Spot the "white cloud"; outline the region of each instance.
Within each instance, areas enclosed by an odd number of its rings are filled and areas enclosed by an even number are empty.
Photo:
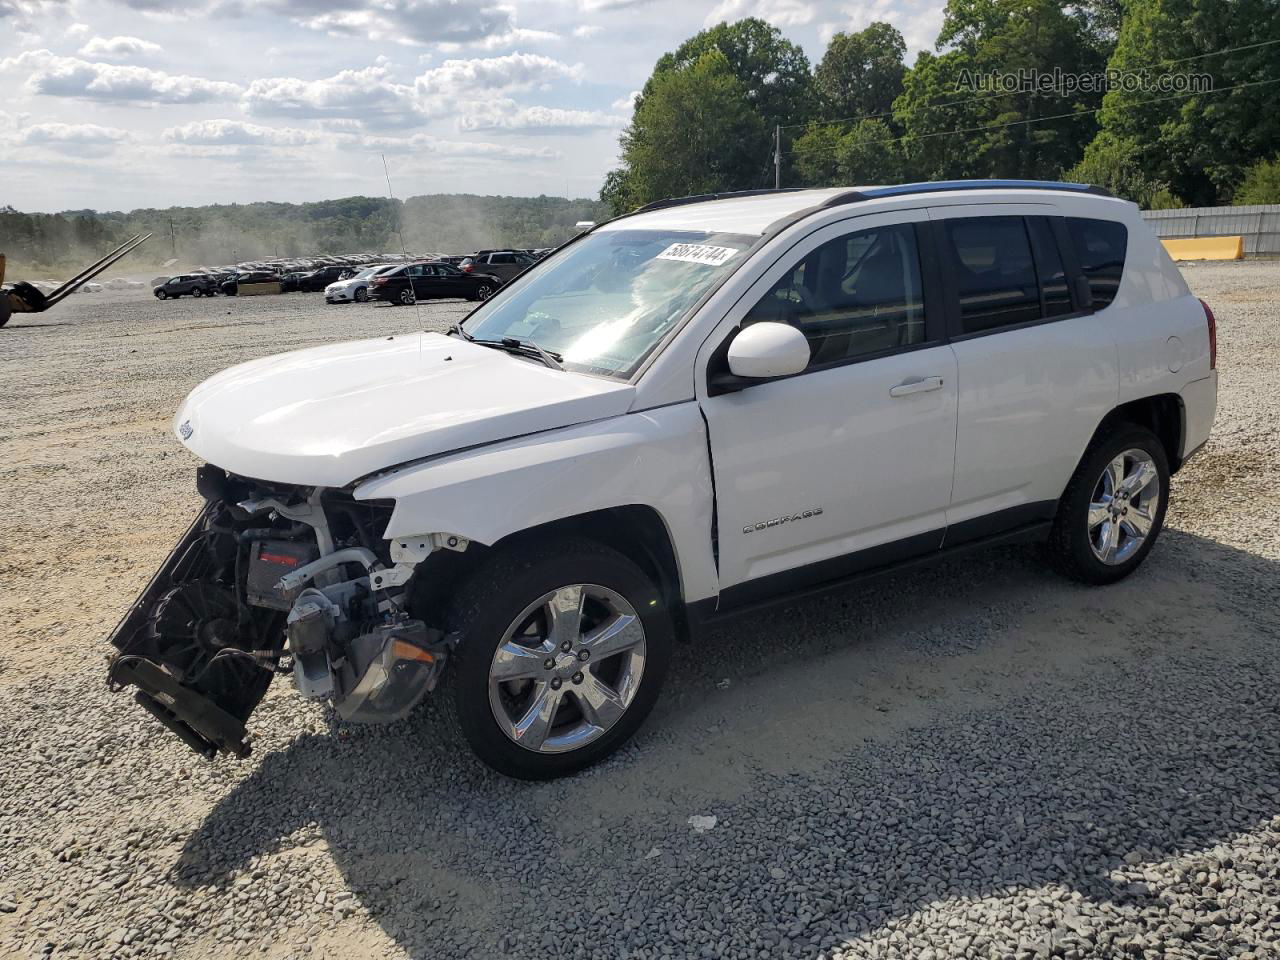
[[[265,10],[285,16],[307,28],[343,36],[356,36],[382,43],[389,42],[408,45],[425,45],[478,43],[489,37],[509,34],[515,29],[514,9],[494,0],[351,0],[268,0],[253,5],[254,12]]]
[[[908,63],[921,50],[932,49],[943,20],[945,4],[934,0],[868,0],[868,2],[852,3],[839,6],[835,12],[839,18],[822,23],[819,32],[819,39],[824,46],[829,43],[834,33],[860,31],[876,21],[885,21],[894,25],[903,35],[908,51]]]
[[[242,108],[251,116],[305,119],[354,119],[372,127],[408,126],[418,122],[421,115],[412,86],[394,83],[386,66],[375,65],[359,70],[345,70],[331,77],[317,80],[282,77],[257,79],[248,86],[242,101]]]
[[[518,52],[495,58],[460,59],[445,60],[439,67],[428,70],[415,79],[414,86],[420,97],[454,96],[484,91],[491,92],[502,92],[548,86],[552,81],[565,79],[580,83],[586,73],[582,64],[571,65],[543,55]]]
[[[640,90],[635,90],[613,102],[611,106],[613,110],[631,112],[634,108],[636,99],[640,96]]]
[[[721,22],[731,22],[748,17],[757,17],[777,27],[788,27],[803,26],[813,22],[817,13],[817,6],[804,0],[723,0],[705,17],[704,24],[709,27]]]
[[[600,25],[588,24],[583,24],[574,28],[572,32],[574,37],[579,38],[589,38],[602,32],[604,28]]]
[[[122,129],[102,126],[90,123],[72,124],[57,122],[47,122],[22,127],[17,131],[16,144],[33,147],[42,147],[80,157],[104,156],[121,144],[132,139],[128,131]]]
[[[457,141],[440,139],[427,134],[421,133],[402,138],[382,136],[344,137],[339,142],[348,148],[395,153],[432,154],[451,157],[483,157],[507,159],[558,159],[562,154],[548,147],[530,148],[476,141]]]
[[[0,60],[0,70],[31,70],[23,87],[28,93],[95,101],[125,103],[197,103],[232,99],[240,94],[241,88],[235,84],[182,75],[175,75],[143,67],[98,63],[72,57],[55,56],[47,48]]]
[[[140,38],[128,36],[116,36],[111,38],[95,37],[88,41],[78,52],[81,56],[121,60],[152,55],[158,53],[162,49],[160,45]]]
[[[207,146],[255,146],[290,147],[318,143],[322,138],[315,132],[294,128],[266,127],[230,119],[216,119],[201,121],[194,121],[181,126],[167,128],[162,135],[165,140],[179,144]]]
[[[458,122],[459,129],[464,131],[541,132],[571,133],[622,127],[626,122],[626,118],[597,111],[566,109],[537,106],[522,107],[512,100],[502,98],[471,106]]]
[[[70,24],[66,31],[66,35],[73,37],[81,36],[91,31],[89,25],[81,22]]]

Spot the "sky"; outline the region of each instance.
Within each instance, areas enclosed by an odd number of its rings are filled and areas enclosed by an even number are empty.
[[[757,15],[773,24],[817,62],[830,35],[886,19],[904,33],[910,58],[932,44],[941,21],[941,0],[878,0],[808,3],[797,0],[458,0],[192,0],[180,6],[157,0],[0,0],[0,204],[27,211],[110,210],[271,200],[297,202],[387,192],[384,155],[395,195],[454,193],[594,197],[618,156],[618,135],[630,118],[632,99],[660,56],[700,30],[721,21]]]

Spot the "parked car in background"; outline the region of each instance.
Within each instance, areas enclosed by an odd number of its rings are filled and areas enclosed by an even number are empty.
[[[239,286],[243,284],[276,282],[280,282],[281,278],[277,274],[267,271],[249,271],[240,273],[234,277],[222,283],[220,289],[224,295],[237,295]]]
[[[289,273],[283,274],[280,279],[282,293],[301,291],[300,282],[310,271],[295,271]]]
[[[495,275],[479,272],[466,272],[450,264],[438,261],[425,262],[395,267],[373,278],[367,291],[370,299],[406,305],[422,300],[450,298],[461,298],[471,300],[487,300],[504,282]]]
[[[300,276],[298,283],[298,289],[302,292],[316,292],[323,291],[330,284],[340,279],[349,268],[345,265],[339,264],[332,264]]]
[[[181,275],[173,277],[155,287],[153,293],[156,298],[162,300],[180,297],[186,295],[197,297],[212,296],[217,292],[217,288],[212,278],[208,275]]]
[[[505,282],[515,277],[537,261],[535,257],[524,251],[505,250],[507,251],[482,251],[463,260],[459,267],[465,273],[486,273],[497,277]]]
[[[369,297],[369,286],[374,278],[384,273],[398,269],[397,265],[376,265],[359,271],[347,278],[336,281],[325,288],[324,293],[326,302],[332,304],[355,302],[365,302]]]

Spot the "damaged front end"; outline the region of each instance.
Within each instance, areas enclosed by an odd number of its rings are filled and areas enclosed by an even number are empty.
[[[117,650],[110,663],[109,682],[115,689],[136,686],[135,700],[193,749],[210,759],[222,751],[244,758],[250,750],[245,724],[277,673],[292,672],[299,692],[307,698],[332,700],[341,718],[355,722],[386,722],[406,715],[435,684],[446,660],[444,634],[409,615],[407,589],[417,563],[439,546],[429,539],[388,543],[380,538],[392,510],[389,502],[357,502],[345,491],[268,484],[236,477],[208,464],[198,471],[198,486],[206,502],[200,514],[109,638]],[[451,537],[447,547],[459,550],[466,545]]]

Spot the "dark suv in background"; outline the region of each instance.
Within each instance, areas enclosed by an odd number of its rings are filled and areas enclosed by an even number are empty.
[[[481,251],[469,258],[465,258],[459,266],[463,272],[486,273],[497,277],[505,282],[515,277],[536,262],[538,258],[524,251],[507,250],[505,251]]]
[[[156,286],[153,291],[155,297],[162,300],[189,295],[197,297],[212,296],[217,292],[214,278],[207,275],[182,275],[173,277],[163,283]]]

